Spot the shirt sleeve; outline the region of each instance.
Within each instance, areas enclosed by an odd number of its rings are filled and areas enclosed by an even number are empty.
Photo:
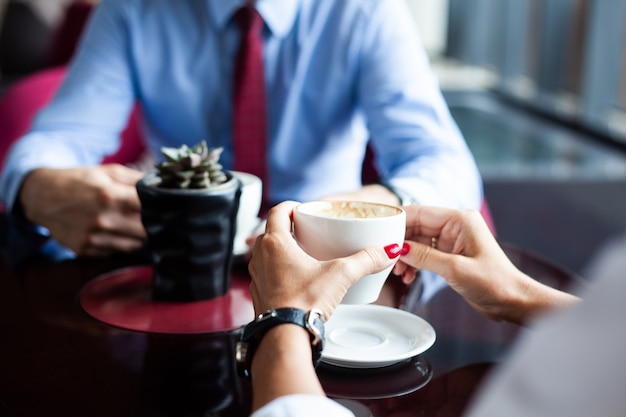
[[[474,417],[506,416],[511,417],[525,416],[544,417],[562,416],[575,417],[624,415],[626,408],[626,396],[623,391],[626,386],[626,361],[623,356],[626,351],[626,333],[624,325],[626,314],[626,281],[622,278],[625,265],[623,247],[619,259],[622,266],[614,270],[610,275],[596,278],[582,294],[583,301],[573,308],[556,313],[538,322],[521,342],[508,360],[499,368],[481,391],[467,416]]]
[[[36,117],[30,132],[16,142],[9,153],[0,183],[0,198],[11,211],[24,177],[36,167],[66,168],[84,165],[94,165],[100,162],[104,156],[114,153],[120,144],[120,133],[124,128],[135,100],[135,96],[128,59],[127,10],[129,6],[118,0],[111,0],[101,3],[95,8],[76,56],[70,65],[64,81],[51,102]]]
[[[311,395],[300,395],[298,394],[281,397],[267,404],[255,412],[251,417],[317,417],[321,416],[332,417],[355,417],[352,412],[338,403],[326,397]]]
[[[358,90],[359,99],[364,109],[379,170],[383,180],[398,188],[410,193],[417,202],[424,204],[439,205],[457,208],[478,208],[482,199],[482,185],[479,173],[473,157],[447,106],[414,22],[404,2],[390,1],[376,3],[376,8],[363,31],[361,72]]]

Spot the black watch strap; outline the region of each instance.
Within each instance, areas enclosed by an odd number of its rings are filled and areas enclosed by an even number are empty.
[[[253,321],[249,323],[242,328],[241,335],[236,347],[236,359],[239,376],[250,377],[250,368],[253,356],[262,338],[268,330],[278,325],[285,324],[295,324],[304,328],[309,332],[311,339],[313,364],[316,366],[321,358],[324,342],[324,317],[321,310],[315,309],[307,311],[295,308],[278,308],[280,309],[269,310],[261,314]]]

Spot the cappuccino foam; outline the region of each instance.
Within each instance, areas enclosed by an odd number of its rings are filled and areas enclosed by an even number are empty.
[[[386,217],[397,215],[402,211],[399,208],[380,204],[354,201],[320,201],[312,203],[308,203],[300,207],[301,212],[314,216],[322,217],[335,218],[356,219]]]

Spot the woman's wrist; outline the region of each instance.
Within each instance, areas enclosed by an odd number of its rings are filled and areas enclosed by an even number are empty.
[[[274,327],[267,331],[257,348],[251,364],[251,375],[253,387],[253,411],[281,396],[293,394],[308,394],[325,395],[317,377],[311,358],[312,350],[310,335],[305,329],[300,326],[292,324],[284,324]]]
[[[548,311],[566,307],[578,301],[579,298],[570,294],[548,286],[539,282],[519,271],[520,277],[518,281],[520,285],[509,302],[505,303],[507,307],[503,314],[504,320],[522,325],[526,325],[536,317],[543,314]]]

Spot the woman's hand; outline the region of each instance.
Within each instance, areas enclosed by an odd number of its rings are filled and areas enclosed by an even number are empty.
[[[394,269],[394,273],[402,275],[405,282],[414,269],[425,269],[443,276],[451,287],[461,295],[479,312],[493,319],[524,323],[537,313],[546,309],[560,306],[575,301],[575,297],[544,285],[527,276],[515,267],[500,247],[478,211],[465,211],[416,205],[405,207],[407,218],[406,240],[410,248],[408,254],[402,256]]]
[[[347,257],[324,261],[318,261],[308,255],[299,247],[292,234],[292,224],[293,208],[299,204],[295,202],[284,202],[271,209],[268,215],[265,233],[258,237],[253,249],[249,269],[252,278],[251,293],[257,315],[269,309],[285,307],[296,307],[307,311],[316,307],[323,311],[327,320],[342,299],[350,286],[361,277],[382,270],[394,263],[390,256],[396,257],[400,255],[400,247],[396,250],[380,248],[367,248]]]

